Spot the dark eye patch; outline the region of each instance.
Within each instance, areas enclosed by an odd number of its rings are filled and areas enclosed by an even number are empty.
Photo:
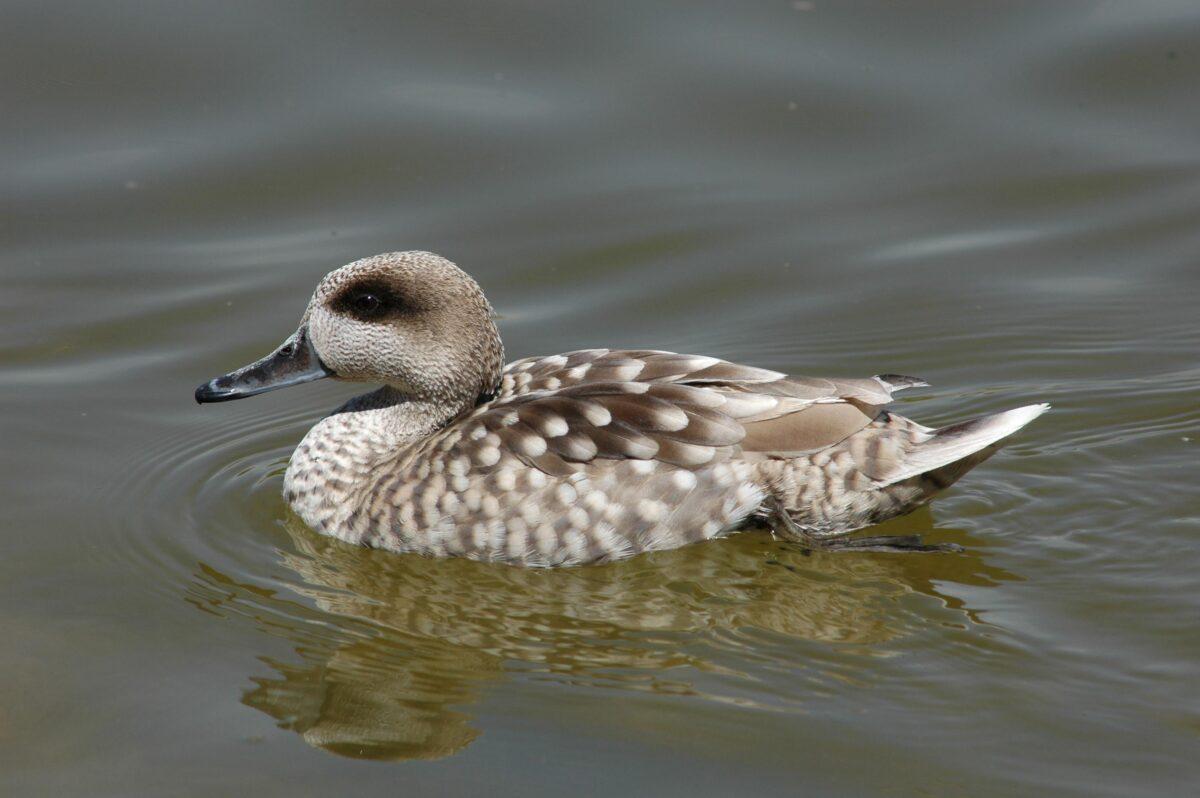
[[[402,297],[389,285],[373,282],[364,282],[348,286],[339,293],[329,305],[335,311],[363,321],[380,321],[404,313],[408,308]]]

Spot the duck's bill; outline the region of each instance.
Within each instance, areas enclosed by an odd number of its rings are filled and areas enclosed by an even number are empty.
[[[260,360],[200,385],[195,392],[195,400],[200,403],[220,402],[243,398],[332,376],[333,372],[324,366],[312,345],[306,327],[302,327],[273,352]]]

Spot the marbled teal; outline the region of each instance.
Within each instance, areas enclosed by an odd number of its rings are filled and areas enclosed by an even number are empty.
[[[883,550],[945,550],[908,538],[841,538],[848,533],[912,510],[925,503],[995,451],[1001,441],[1049,408],[1039,403],[933,430],[885,409],[896,390],[926,385],[918,379],[891,374],[859,379],[799,377],[709,357],[652,350],[592,349],[505,362],[491,307],[477,283],[451,262],[429,252],[379,254],[336,269],[321,280],[294,334],[264,359],[204,384],[195,393],[200,403],[230,400],[324,377],[383,385],[349,401],[311,428],[290,458],[283,485],[287,502],[310,527],[350,543],[435,557],[456,556],[528,566],[561,566],[607,561],[721,537],[753,524],[769,524],[779,535],[814,547]]]

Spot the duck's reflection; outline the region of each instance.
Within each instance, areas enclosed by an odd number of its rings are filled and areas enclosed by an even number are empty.
[[[698,693],[688,677],[699,672],[735,673],[753,670],[755,636],[778,635],[793,639],[871,648],[906,632],[904,616],[890,599],[912,591],[938,597],[950,608],[957,602],[935,590],[933,580],[982,585],[1013,577],[970,553],[951,555],[839,553],[807,554],[759,532],[602,566],[542,571],[456,560],[434,560],[365,550],[314,534],[294,518],[284,524],[295,546],[282,560],[301,580],[293,587],[318,609],[236,582],[210,568],[201,570],[209,604],[248,602],[258,624],[295,642],[299,665],[263,659],[276,672],[243,695],[243,701],[302,735],[309,744],[343,755],[379,759],[438,758],[460,751],[478,735],[467,713],[487,683],[502,679],[507,665],[553,678],[634,689]],[[933,524],[926,511],[887,525],[895,534],[930,533]],[[980,544],[965,533],[942,529],[935,536],[970,546]]]

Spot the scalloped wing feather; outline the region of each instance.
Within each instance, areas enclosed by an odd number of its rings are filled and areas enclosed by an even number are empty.
[[[506,367],[497,398],[473,413],[504,450],[512,451],[523,461],[555,476],[573,472],[582,464],[599,459],[654,460],[693,470],[741,451],[756,457],[788,457],[834,445],[866,426],[891,399],[892,385],[880,379],[839,379],[789,376],[775,371],[723,361],[713,357],[648,350],[591,349],[517,361]]]

